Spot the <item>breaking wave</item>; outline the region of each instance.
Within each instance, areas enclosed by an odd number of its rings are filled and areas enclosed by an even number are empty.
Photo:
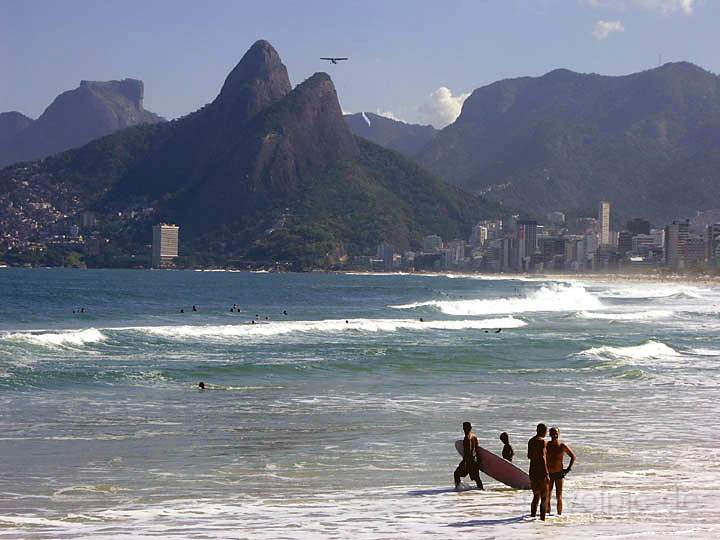
[[[77,347],[99,343],[109,339],[121,339],[127,335],[155,336],[170,340],[189,340],[208,339],[219,340],[229,338],[276,336],[296,333],[307,334],[322,334],[344,332],[379,333],[383,332],[441,330],[496,329],[500,328],[507,329],[524,327],[528,323],[512,317],[463,320],[429,320],[421,322],[417,319],[342,319],[307,321],[260,322],[256,324],[215,325],[201,326],[155,326],[73,330],[50,332],[31,331],[6,334],[0,337],[0,341],[22,345],[40,346],[50,348]]]
[[[602,309],[604,306],[598,298],[579,285],[550,284],[542,287],[538,290],[524,297],[510,297],[495,299],[459,300],[455,301],[432,301],[420,302],[402,305],[389,306],[396,309],[412,309],[420,307],[433,307],[448,315],[471,316],[512,313],[536,312],[578,311]]]
[[[614,288],[602,293],[605,297],[631,300],[658,299],[699,299],[709,292],[709,290],[691,286],[673,286],[637,285],[620,288]]]
[[[673,317],[673,312],[669,310],[648,310],[650,311],[618,313],[594,312],[583,311],[577,314],[579,318],[588,319],[615,320],[652,320]]]
[[[657,358],[676,357],[681,355],[671,347],[661,342],[650,340],[647,342],[637,346],[617,347],[605,346],[587,349],[577,355],[599,357],[613,359],[628,359],[641,360]]]
[[[263,336],[273,336],[294,333],[330,333],[351,331],[360,332],[394,332],[400,330],[453,330],[476,329],[517,328],[528,325],[524,321],[510,317],[494,319],[449,321],[445,320],[426,321],[422,322],[414,319],[340,319],[313,321],[296,321],[233,325],[203,326],[167,326],[127,328],[134,331],[168,338],[185,339]]]
[[[7,334],[1,337],[0,339],[20,343],[27,343],[33,345],[47,347],[82,346],[103,341],[108,338],[100,331],[94,328],[89,328],[82,330],[72,330],[57,332],[47,332],[43,333],[35,332],[22,332]]]

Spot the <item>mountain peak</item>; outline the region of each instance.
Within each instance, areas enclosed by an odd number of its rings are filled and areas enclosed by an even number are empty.
[[[254,43],[227,77],[216,101],[224,114],[228,114],[239,120],[247,120],[271,104],[288,94],[292,89],[286,67],[282,62],[279,55],[269,42],[263,40],[259,40]]]
[[[120,80],[100,81],[82,80],[77,88],[66,91],[57,96],[38,119],[34,121],[24,116],[12,113],[4,115],[0,124],[0,167],[15,162],[42,158],[64,150],[81,146],[94,139],[134,125],[162,122],[162,118],[144,109],[143,104],[144,85],[141,80],[125,78]]]
[[[123,97],[139,108],[142,104],[144,93],[144,85],[142,81],[136,79],[126,78],[121,80],[99,81],[80,80],[80,88],[85,88],[96,94],[103,96],[114,95]]]

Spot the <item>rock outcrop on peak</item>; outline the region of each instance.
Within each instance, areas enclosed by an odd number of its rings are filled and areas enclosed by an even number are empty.
[[[33,121],[25,117],[21,127],[5,138],[0,146],[0,167],[16,162],[40,159],[59,152],[81,146],[93,140],[125,128],[141,124],[150,124],[165,121],[161,117],[143,108],[144,87],[142,81],[134,79],[125,79],[110,81],[81,81],[78,88],[63,93],[56,97],[39,118]],[[5,132],[0,121],[0,138],[4,137]]]
[[[130,128],[33,165],[33,174],[47,183],[68,186],[67,192],[82,193],[82,208],[90,208],[102,215],[114,215],[129,208],[151,208],[152,212],[128,227],[126,235],[128,249],[148,241],[151,224],[163,220],[181,225],[183,247],[206,260],[221,260],[233,257],[245,260],[285,261],[299,268],[328,265],[343,254],[370,255],[381,241],[391,242],[400,250],[419,246],[422,236],[435,233],[447,238],[466,237],[474,221],[488,215],[497,215],[499,209],[442,182],[398,154],[355,137],[343,117],[335,88],[328,74],[318,72],[292,89],[278,53],[264,40],[255,43],[228,76],[217,98],[197,111],[172,122]],[[23,174],[20,168],[4,170],[6,178]]]

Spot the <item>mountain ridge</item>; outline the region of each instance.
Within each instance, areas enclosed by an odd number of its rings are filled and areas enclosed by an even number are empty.
[[[287,71],[273,47],[262,39],[254,44],[229,75],[217,98],[207,105],[172,122],[132,127],[28,166],[8,168],[0,176],[0,184],[18,182],[26,178],[61,194],[68,193],[77,199],[76,212],[89,208],[102,216],[139,215],[134,221],[117,225],[122,231],[123,250],[135,252],[147,243],[151,224],[164,220],[181,225],[183,248],[208,260],[217,260],[218,256],[269,261],[285,261],[297,268],[326,267],[348,256],[372,254],[380,241],[392,242],[399,250],[419,246],[423,235],[438,233],[447,238],[468,237],[472,225],[485,216],[499,214],[499,208],[442,182],[402,156],[353,135],[343,117],[335,87],[327,73],[318,72],[288,91]]]
[[[399,152],[408,157],[414,157],[433,139],[437,132],[435,128],[429,125],[412,124],[369,112],[356,113],[343,115],[354,134],[382,146]]]
[[[539,213],[593,207],[599,199],[611,199],[622,216],[645,215],[654,219],[667,220],[700,208],[705,200],[676,204],[656,196],[664,183],[685,182],[677,174],[674,165],[697,153],[720,147],[720,78],[686,61],[628,75],[610,76],[577,73],[563,69],[554,70],[542,76],[505,79],[477,89],[468,97],[457,120],[437,134],[418,158],[421,164],[448,181],[475,193],[491,192],[504,203]],[[720,195],[714,188],[708,195]]]
[[[141,80],[127,78],[122,80],[100,81],[82,80],[77,88],[60,93],[36,120],[22,115],[24,124],[21,129],[7,130],[0,123],[0,138],[4,140],[4,144],[0,145],[0,167],[6,166],[12,163],[40,159],[62,151],[81,146],[97,138],[136,124],[164,122],[163,118],[143,108],[144,86]],[[21,113],[1,113],[6,116]]]

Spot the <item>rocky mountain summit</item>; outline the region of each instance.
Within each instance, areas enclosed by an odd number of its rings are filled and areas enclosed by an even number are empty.
[[[230,73],[215,100],[195,112],[171,122],[137,126],[100,139],[85,146],[28,166],[5,169],[0,179],[20,179],[31,170],[36,183],[72,185],[82,194],[81,207],[103,215],[117,215],[131,208],[143,208],[142,219],[126,228],[129,250],[148,243],[150,224],[163,220],[180,224],[183,246],[190,252],[254,260],[287,261],[301,268],[329,264],[348,255],[371,255],[381,241],[390,242],[400,250],[418,246],[424,235],[436,233],[446,238],[467,237],[473,222],[489,213],[497,215],[497,208],[440,181],[400,155],[354,136],[344,119],[334,85],[326,73],[317,73],[292,89],[284,64],[268,41],[256,41]]]
[[[78,88],[59,94],[36,121],[16,112],[0,113],[0,167],[16,162],[35,160],[69,149],[81,146],[95,139],[128,127],[146,123],[150,124],[164,121],[161,117],[143,108],[144,87],[142,81],[133,79],[125,79],[117,81],[81,81]]]

